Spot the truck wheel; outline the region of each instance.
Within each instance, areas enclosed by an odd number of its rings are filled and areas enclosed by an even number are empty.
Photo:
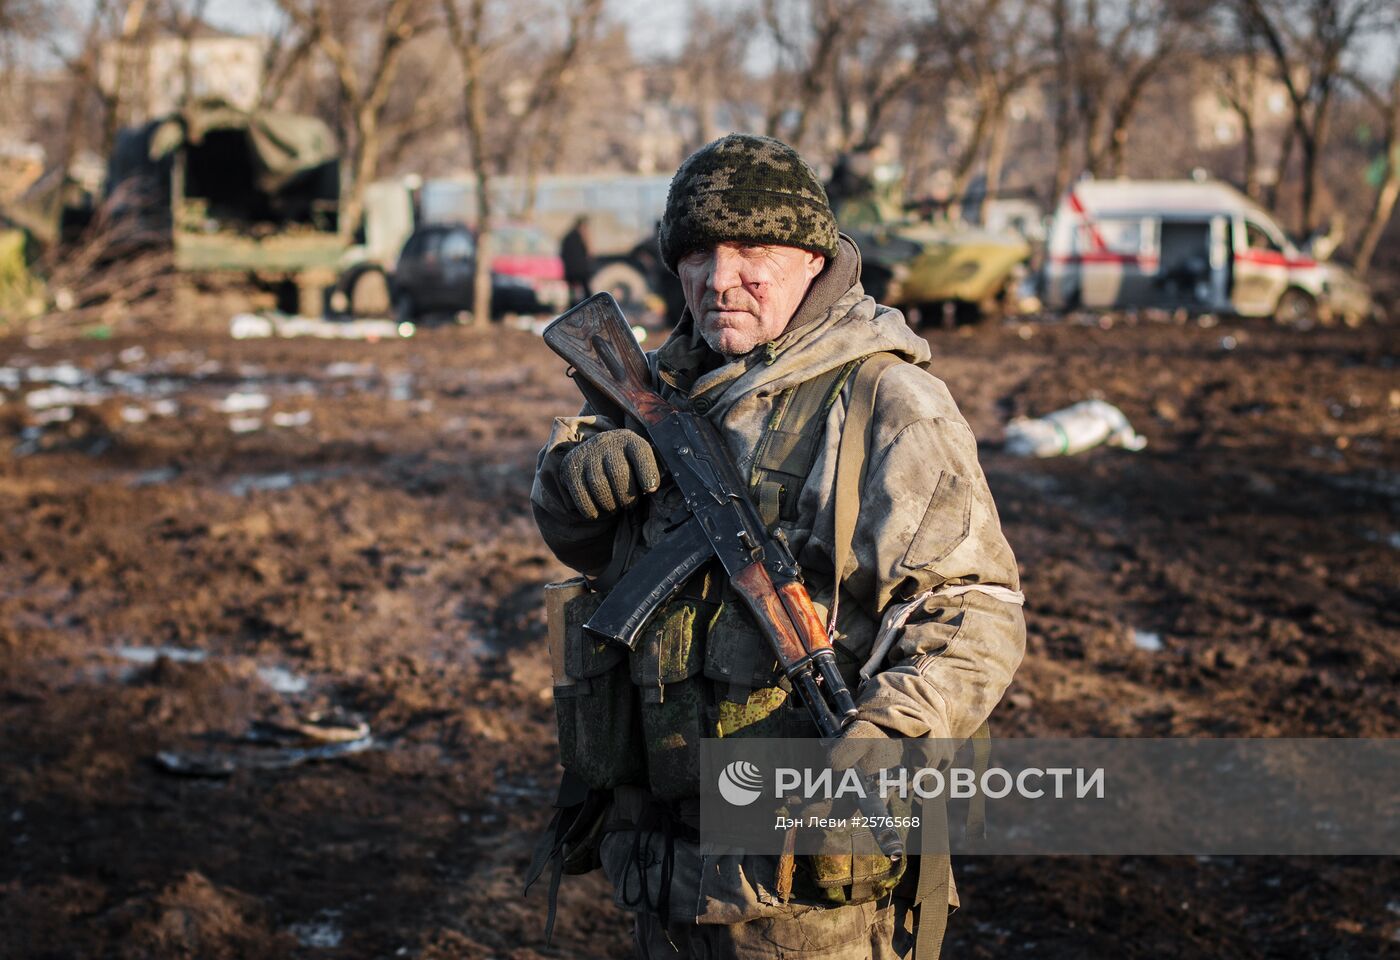
[[[411,297],[405,293],[401,293],[394,302],[394,320],[399,323],[416,323],[418,318],[418,311]]]
[[[595,272],[591,280],[591,287],[594,292],[606,292],[612,295],[632,323],[647,326],[656,326],[655,312],[650,302],[655,296],[644,273],[629,261],[615,261],[604,266]]]
[[[1317,322],[1318,314],[1316,301],[1310,294],[1298,288],[1289,288],[1280,297],[1275,307],[1274,316],[1275,320],[1283,325],[1306,329],[1310,328]]]
[[[955,326],[975,325],[981,321],[983,314],[979,304],[963,300],[956,300],[954,304],[954,322]]]
[[[387,279],[382,271],[375,269],[368,269],[355,278],[350,293],[350,312],[355,318],[368,317],[385,317],[391,313],[391,299]]]
[[[619,261],[605,265],[594,274],[591,281],[592,289],[596,292],[609,292],[624,308],[629,304],[642,304],[650,289],[644,274],[633,265],[624,261]]]

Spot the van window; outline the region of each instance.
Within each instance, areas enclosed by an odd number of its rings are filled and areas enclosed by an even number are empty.
[[[1262,227],[1252,221],[1246,221],[1245,226],[1247,247],[1252,250],[1282,252],[1281,248]]]
[[[1105,218],[1081,225],[1075,233],[1075,252],[1080,253],[1101,250],[1125,256],[1137,256],[1144,252],[1144,237],[1143,222],[1139,219],[1117,219]],[[1095,233],[1102,244],[1102,249],[1096,244]]]

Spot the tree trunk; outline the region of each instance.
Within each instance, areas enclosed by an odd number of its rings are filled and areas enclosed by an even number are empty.
[[[1368,271],[1377,246],[1390,220],[1400,195],[1400,171],[1397,167],[1396,159],[1392,154],[1386,177],[1377,195],[1355,257],[1355,268],[1358,274],[1364,277]]]
[[[489,177],[483,164],[475,171],[477,224],[476,268],[474,273],[472,325],[479,328],[487,325],[490,319],[491,293],[491,265],[494,255],[491,230],[492,218]]]
[[[1314,136],[1305,132],[1301,137],[1302,154],[1301,179],[1301,205],[1298,222],[1300,237],[1307,237],[1314,228],[1314,213],[1316,198],[1318,167],[1318,143]]]
[[[1273,211],[1277,210],[1280,189],[1285,179],[1290,162],[1297,133],[1296,126],[1290,124],[1285,133],[1277,161],[1272,182],[1267,193],[1267,207]]]
[[[1363,86],[1363,90],[1384,118],[1384,138],[1385,176],[1376,196],[1356,252],[1355,265],[1358,274],[1364,276],[1368,271],[1377,246],[1390,220],[1400,194],[1400,67],[1397,67],[1388,92],[1388,101]]]
[[[1068,190],[1070,179],[1071,128],[1070,115],[1070,68],[1067,33],[1069,12],[1066,0],[1055,0],[1052,8],[1053,26],[1052,43],[1055,55],[1055,171],[1049,203],[1053,207]]]
[[[352,243],[363,215],[366,187],[377,176],[380,140],[377,111],[362,111],[356,122],[358,133],[352,157],[351,183],[343,201],[338,222],[340,236],[347,244]]]
[[[1245,194],[1257,203],[1260,199],[1260,187],[1257,168],[1257,136],[1252,117],[1252,110],[1238,111],[1241,119],[1243,147],[1243,181]]]
[[[983,223],[986,222],[986,206],[997,201],[1009,136],[1010,120],[1004,101],[994,118],[985,170],[986,185],[983,212]]]
[[[1104,157],[1106,152],[1102,144],[1102,129],[1103,107],[1101,100],[1102,92],[1094,92],[1092,101],[1082,106],[1080,112],[1081,135],[1085,170],[1095,178],[1101,176]],[[1081,90],[1081,96],[1086,95]]]
[[[473,292],[473,325],[479,328],[488,324],[490,319],[491,287],[491,264],[493,257],[491,229],[493,225],[490,189],[490,173],[485,141],[485,101],[479,57],[473,59],[468,72],[467,132],[473,159],[476,188],[477,242]],[[478,5],[475,19],[479,30],[481,11]]]
[[[1122,176],[1124,154],[1127,138],[1126,124],[1115,124],[1109,136],[1107,148],[1107,161],[1106,172],[1109,177],[1114,178]]]
[[[978,97],[978,113],[969,141],[964,148],[955,167],[948,211],[949,218],[955,220],[960,216],[963,199],[976,168],[976,161],[986,137],[989,126],[994,114],[1003,110],[1000,95],[983,90]]]

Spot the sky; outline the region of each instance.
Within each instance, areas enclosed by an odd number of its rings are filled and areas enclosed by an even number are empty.
[[[682,44],[689,3],[685,0],[607,0],[612,17],[628,25],[632,46],[639,54],[652,53],[673,54],[679,51]],[[271,0],[209,0],[206,17],[213,25],[235,32],[245,33],[268,32],[277,21],[276,5]]]
[[[674,55],[683,47],[688,12],[695,0],[606,0],[611,16],[627,25],[633,49],[639,56]],[[213,25],[239,33],[270,33],[279,18],[274,0],[208,0],[207,17]],[[1400,53],[1400,44],[1395,44],[1393,34],[1366,38],[1362,43],[1360,60],[1363,70],[1377,77],[1388,77]],[[739,0],[707,0],[710,7],[721,11]],[[91,0],[73,0],[77,10],[90,9]],[[763,61],[768,55],[755,49],[754,56]]]

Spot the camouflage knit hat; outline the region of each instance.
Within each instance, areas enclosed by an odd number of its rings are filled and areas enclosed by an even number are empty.
[[[825,191],[813,170],[792,147],[773,139],[755,135],[731,134],[704,146],[684,161],[671,182],[658,239],[661,255],[668,269],[675,273],[680,259],[687,254],[725,241],[792,246],[835,257],[839,231]]]

